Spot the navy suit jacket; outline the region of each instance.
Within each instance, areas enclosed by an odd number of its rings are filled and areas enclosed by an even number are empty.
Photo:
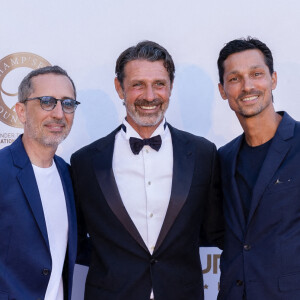
[[[300,163],[300,123],[295,121],[286,113],[282,113],[283,117],[275,135],[272,141],[253,190],[251,205],[248,220],[245,219],[235,175],[237,157],[243,137],[243,134],[219,150],[221,163],[224,198],[224,208],[226,227],[224,250],[221,257],[221,288],[218,299],[227,300],[242,300],[245,288],[247,300],[300,300]]]
[[[212,143],[204,139],[173,128],[169,125],[173,146],[173,176],[171,196],[165,219],[152,256],[123,205],[112,170],[112,164],[115,136],[120,127],[109,135],[76,152],[71,158],[72,173],[74,177],[75,195],[79,211],[78,219],[80,225],[85,224],[85,230],[79,225],[80,242],[86,238],[86,231],[90,236],[92,247],[90,266],[86,281],[85,294],[85,300],[149,300],[151,289],[153,287],[155,300],[164,300],[168,299],[177,300],[200,300],[204,299],[203,290],[202,270],[199,254],[199,243],[210,241],[219,241],[223,234],[223,223],[221,207],[219,172],[216,148]],[[78,262],[84,261],[82,248],[79,249]]]
[[[25,150],[20,136],[13,144],[5,148],[0,151],[0,235],[1,239],[0,248],[0,300],[16,299],[17,300],[31,300],[44,299],[51,272],[52,263],[46,226],[42,205],[33,169],[31,163]],[[60,175],[65,195],[68,217],[69,230],[68,235],[68,245],[65,263],[63,272],[65,299],[71,299],[71,292],[73,272],[76,255],[77,233],[75,208],[71,181],[68,166],[61,158],[55,155],[54,160]]]

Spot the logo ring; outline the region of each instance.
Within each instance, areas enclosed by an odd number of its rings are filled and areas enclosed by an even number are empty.
[[[17,52],[19,53],[14,53],[7,56],[0,60],[0,120],[7,125],[12,127],[21,128],[23,127],[22,123],[20,122],[14,109],[15,105],[11,108],[6,105],[2,97],[2,93],[8,96],[15,96],[19,93],[8,93],[2,88],[2,84],[5,77],[8,73],[15,69],[23,67],[27,67],[32,69],[36,69],[47,66],[51,65],[49,62],[40,56],[29,52]]]

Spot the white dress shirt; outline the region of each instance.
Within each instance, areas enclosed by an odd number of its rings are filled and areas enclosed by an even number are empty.
[[[170,199],[172,182],[173,164],[173,150],[171,136],[168,126],[164,126],[166,121],[164,119],[151,136],[161,135],[162,141],[161,148],[157,151],[148,146],[144,146],[138,155],[133,154],[129,142],[130,137],[141,138],[137,132],[132,128],[125,119],[123,122],[126,128],[126,132],[122,129],[116,134],[112,165],[114,174],[120,195],[124,205],[128,213],[148,248],[150,253],[152,254],[164,220]]]
[[[68,218],[65,197],[60,176],[54,162],[49,168],[40,168],[32,164],[35,175],[40,195],[44,213],[52,261],[52,268],[49,282],[46,291],[45,300],[64,300],[62,273],[66,253],[68,236]]]

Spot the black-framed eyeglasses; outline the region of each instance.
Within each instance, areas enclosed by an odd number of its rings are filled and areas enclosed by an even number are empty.
[[[81,103],[73,99],[57,99],[51,96],[41,96],[43,97],[39,97],[29,98],[25,99],[24,102],[32,100],[40,100],[40,104],[42,109],[46,111],[50,111],[54,109],[57,104],[58,101],[62,102],[61,103],[62,109],[64,112],[69,114],[74,112],[79,104]]]

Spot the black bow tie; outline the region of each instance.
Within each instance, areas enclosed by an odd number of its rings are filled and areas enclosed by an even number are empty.
[[[161,136],[159,135],[146,139],[141,139],[133,137],[130,137],[129,141],[132,152],[136,155],[138,154],[145,145],[148,145],[153,149],[157,151],[160,149],[162,142]]]

